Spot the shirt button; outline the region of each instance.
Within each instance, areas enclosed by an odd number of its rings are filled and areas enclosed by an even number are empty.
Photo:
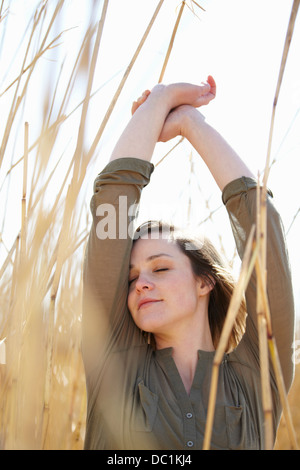
[[[188,447],[193,447],[194,444],[193,441],[188,441],[187,444]]]
[[[192,413],[187,413],[186,416],[188,419],[192,418],[193,417]]]

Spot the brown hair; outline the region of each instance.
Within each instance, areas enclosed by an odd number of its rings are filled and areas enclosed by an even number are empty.
[[[210,295],[208,310],[209,323],[214,347],[217,348],[230,302],[236,282],[231,272],[217,250],[209,239],[205,237],[198,238],[192,237],[177,229],[173,226],[164,222],[148,221],[140,226],[135,232],[134,239],[150,237],[172,239],[190,260],[193,272],[195,276],[205,279],[207,283],[213,286]],[[228,342],[227,352],[232,351],[238,344],[245,331],[246,311],[246,304],[245,299],[243,299]]]

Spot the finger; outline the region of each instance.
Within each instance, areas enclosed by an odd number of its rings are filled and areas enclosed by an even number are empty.
[[[215,95],[212,93],[207,93],[207,94],[200,97],[197,100],[194,107],[199,107],[205,105],[206,105],[215,98]]]
[[[210,74],[207,79],[208,84],[209,83],[210,87],[210,91],[215,97],[216,95],[216,83],[214,79]]]
[[[132,114],[134,114],[134,113],[138,108],[140,106],[144,103],[150,94],[150,90],[145,90],[142,95],[138,98],[138,100],[133,102],[131,110]]]
[[[205,95],[210,92],[210,84],[207,82],[201,82],[201,94],[204,95]]]
[[[135,100],[132,105],[131,112],[132,116],[133,115],[139,106],[137,102]]]

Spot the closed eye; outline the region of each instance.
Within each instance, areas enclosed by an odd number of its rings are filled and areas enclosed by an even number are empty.
[[[160,269],[156,269],[152,272],[160,272],[167,271],[170,269],[168,268],[158,268]],[[129,285],[133,283],[135,281],[136,281],[137,278],[131,278],[133,279],[129,279],[128,283]]]

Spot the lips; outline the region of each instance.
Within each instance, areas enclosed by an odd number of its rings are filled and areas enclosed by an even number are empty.
[[[154,303],[160,302],[160,300],[153,299],[149,298],[144,298],[146,299],[142,299],[138,304],[138,309],[139,309],[144,306],[145,307]]]

